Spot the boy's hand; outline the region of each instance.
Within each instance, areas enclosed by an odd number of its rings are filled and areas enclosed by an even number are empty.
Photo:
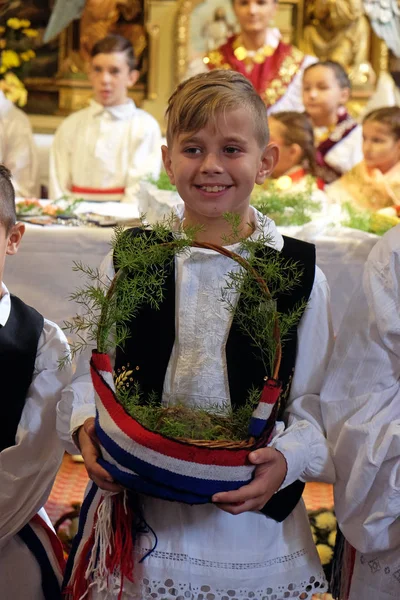
[[[221,509],[234,515],[240,514],[247,511],[257,511],[262,509],[267,502],[280,487],[285,478],[287,470],[287,463],[282,453],[273,448],[261,448],[249,454],[249,460],[252,464],[256,464],[253,480],[248,484],[232,492],[222,492],[214,495],[212,499]]]
[[[123,487],[114,483],[112,478],[109,473],[98,464],[97,460],[100,455],[99,443],[95,431],[95,419],[92,417],[87,419],[79,429],[77,436],[79,443],[79,445],[86,469],[90,478],[94,481],[99,488],[112,492],[119,492],[123,490]]]

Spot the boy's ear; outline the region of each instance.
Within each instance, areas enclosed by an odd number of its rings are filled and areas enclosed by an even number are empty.
[[[342,88],[340,98],[341,104],[344,105],[347,103],[350,97],[350,89],[348,88]]]
[[[172,167],[172,163],[170,155],[169,149],[166,145],[162,145],[161,149],[162,153],[162,158],[165,170],[168,175],[169,178],[172,185],[175,185],[175,179]]]
[[[255,184],[261,185],[265,180],[273,171],[279,159],[279,149],[277,145],[273,143],[269,143],[265,149],[262,155],[259,169],[256,177]]]
[[[132,70],[129,74],[129,87],[133,87],[136,83],[138,80],[140,75],[140,71],[136,70]]]
[[[20,243],[25,231],[25,226],[22,222],[17,222],[12,228],[8,238],[6,250],[6,255],[13,255],[17,253]]]

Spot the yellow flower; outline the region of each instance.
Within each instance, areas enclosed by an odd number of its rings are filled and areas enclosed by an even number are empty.
[[[24,85],[14,73],[7,73],[4,78],[4,79],[0,81],[0,88],[4,93],[7,99],[17,104],[21,107],[26,105],[27,101],[27,91]]]
[[[28,50],[26,51],[21,53],[20,56],[21,59],[26,62],[30,60],[37,55],[36,54],[33,50]]]
[[[333,557],[333,549],[329,546],[325,544],[317,544],[316,548],[322,565],[326,565],[329,564]]]
[[[4,39],[0,39],[0,49],[4,49],[6,46],[6,40]]]
[[[21,63],[20,59],[18,55],[15,51],[11,50],[3,50],[1,53],[1,62],[3,66],[7,69],[15,67],[19,67]]]
[[[29,28],[31,24],[30,20],[26,19],[21,19],[20,21],[21,27],[28,28]]]
[[[336,519],[334,515],[331,511],[327,511],[321,513],[315,517],[315,524],[316,528],[326,531],[331,531],[336,529],[337,525]]]
[[[6,23],[10,28],[16,30],[21,28],[25,26],[21,20],[15,17],[13,18],[9,18]]]
[[[3,34],[5,32],[6,28],[4,26],[0,26],[0,34]]]
[[[332,530],[328,537],[328,541],[329,545],[333,547],[335,546],[337,532],[335,529],[333,532]]]
[[[23,32],[27,37],[32,38],[36,38],[39,34],[39,32],[37,30],[28,28],[27,29],[23,29]]]

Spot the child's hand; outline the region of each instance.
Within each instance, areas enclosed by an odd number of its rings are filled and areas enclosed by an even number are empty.
[[[77,435],[81,452],[89,477],[96,483],[99,488],[113,492],[120,492],[123,488],[119,485],[114,483],[112,478],[109,473],[98,464],[97,460],[100,455],[99,443],[95,431],[95,419],[92,417],[85,420],[84,424],[80,428]]]
[[[267,502],[280,487],[285,478],[287,470],[287,463],[282,453],[273,448],[261,448],[249,454],[249,461],[257,466],[254,473],[254,477],[251,483],[231,492],[222,492],[213,496],[212,501],[216,503],[221,509],[234,515],[240,514],[247,511],[254,511],[261,510]]]

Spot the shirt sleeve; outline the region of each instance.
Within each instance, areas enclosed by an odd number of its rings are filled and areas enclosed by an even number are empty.
[[[326,278],[317,266],[315,280],[308,304],[298,328],[298,339],[295,369],[285,415],[285,424],[277,423],[277,433],[271,444],[285,456],[288,468],[286,477],[282,487],[285,487],[297,479],[304,481],[317,481],[334,482],[335,472],[323,425],[320,402],[320,393],[325,373],[332,350],[333,342],[333,332],[330,314],[329,299],[329,289]]]
[[[63,456],[63,448],[56,431],[56,406],[64,386],[69,382],[71,375],[71,367],[60,369],[57,361],[68,352],[68,343],[62,331],[55,324],[45,320],[43,331],[39,340],[33,376],[16,434],[16,444],[0,452],[0,548],[24,526],[38,511],[44,504],[48,497]]]
[[[77,448],[73,441],[72,436],[75,431],[83,424],[86,419],[96,416],[95,395],[90,373],[90,360],[92,349],[94,349],[94,344],[87,347],[80,355],[77,362],[77,367],[71,382],[63,391],[57,407],[57,430],[67,452],[73,454],[77,454]],[[101,263],[99,270],[102,277],[112,279],[114,275],[114,270],[112,258],[112,253],[110,252]],[[115,358],[110,354],[111,361]]]
[[[365,267],[362,285],[352,298],[338,335],[322,394],[322,409],[329,442],[332,448],[337,474],[335,490],[335,506],[339,523],[346,538],[359,552],[371,552],[398,548],[400,536],[400,400],[400,321],[399,300],[400,246],[397,240],[400,228],[396,227],[373,248]],[[390,246],[391,240],[397,247]]]
[[[140,180],[150,176],[156,180],[159,178],[161,167],[161,133],[160,128],[156,120],[142,110],[140,118],[142,121],[141,125],[142,129],[141,139],[132,153],[132,160],[128,172],[123,201],[131,203],[137,202],[137,196],[139,189],[139,184]],[[132,134],[133,138],[137,136],[137,132],[134,127]]]
[[[52,145],[50,149],[49,168],[49,198],[55,200],[70,193],[72,183],[71,178],[71,161],[70,157],[72,144],[71,137],[73,140],[73,133],[70,120],[66,119],[59,127],[55,133]]]
[[[34,141],[31,126],[29,120],[24,113],[18,109],[14,108],[6,118],[4,130],[5,138],[3,146],[4,150],[4,155],[1,160],[11,172],[15,189],[16,196],[27,197],[39,197],[40,193],[39,188],[38,159],[37,150]]]

